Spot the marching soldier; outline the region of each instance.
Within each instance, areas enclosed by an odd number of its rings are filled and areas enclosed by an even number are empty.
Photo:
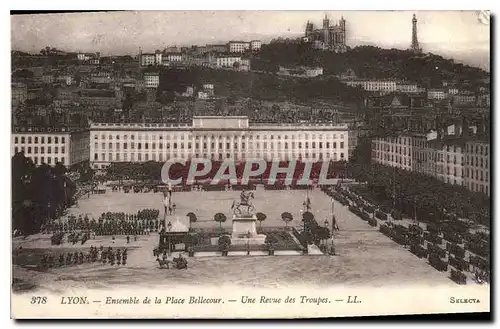
[[[51,268],[55,266],[55,262],[54,255],[51,254],[48,258],[48,264],[49,268]]]
[[[111,249],[111,247],[108,253],[109,261],[110,265],[115,265],[115,255]]]
[[[47,257],[46,255],[42,255],[41,260],[41,266],[42,268],[46,268],[47,266]]]
[[[72,254],[70,251],[68,254],[67,252],[66,259],[66,265],[70,265],[72,262]]]
[[[64,266],[65,260],[63,252],[61,255],[60,253],[59,260],[59,265],[60,267]]]
[[[108,251],[106,250],[102,250],[101,255],[101,259],[103,264],[106,264],[108,256]]]
[[[117,265],[120,265],[121,263],[121,259],[122,257],[120,249],[117,249],[116,252]]]
[[[122,264],[125,265],[126,265],[127,257],[127,248],[125,248],[122,255],[122,261],[123,259]]]

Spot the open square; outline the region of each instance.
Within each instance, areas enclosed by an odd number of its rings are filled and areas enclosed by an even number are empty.
[[[285,287],[289,285],[302,284],[321,286],[330,286],[334,285],[351,286],[367,285],[373,287],[404,284],[443,285],[455,285],[446,275],[435,270],[423,260],[418,258],[407,250],[379,232],[377,227],[372,227],[352,213],[335,200],[333,209],[340,231],[335,232],[334,240],[337,256],[331,256],[269,256],[249,257],[243,252],[241,256],[189,258],[189,269],[180,271],[159,270],[151,250],[158,245],[158,233],[139,237],[138,241],[131,244],[128,264],[117,271],[108,266],[85,264],[69,268],[57,268],[38,276],[30,275],[29,280],[33,280],[35,285],[43,287],[49,279],[51,286],[64,286],[71,282],[94,287],[99,286],[150,284],[169,286],[179,284],[222,285],[226,282],[261,287]],[[176,213],[169,218],[187,220],[186,214],[193,211],[199,220],[191,226],[196,229],[217,229],[220,225],[213,220],[214,213],[223,212],[228,219],[222,226],[226,232],[230,232],[232,214],[230,208],[233,200],[239,197],[239,191],[223,191],[217,192],[194,191],[175,193],[173,199],[177,206]],[[103,211],[133,213],[145,208],[161,209],[159,218],[163,218],[162,193],[126,193],[109,191],[105,194],[81,198],[77,206],[70,209],[69,213],[98,217]],[[288,226],[302,226],[301,211],[307,191],[299,190],[270,191],[258,187],[253,201],[256,211],[265,213],[268,217],[261,223],[264,229],[284,229],[285,225],[281,218],[281,212],[289,211],[294,217]],[[311,200],[313,213],[320,226],[327,220],[331,224],[331,199],[318,188],[307,192]],[[14,238],[14,247],[53,249],[49,236],[34,235],[25,240]],[[88,244],[110,243],[110,237],[98,237],[97,241],[92,239]],[[16,265],[13,273],[20,276],[27,275],[28,271]],[[123,245],[124,237],[117,237],[116,245]],[[66,242],[63,247],[71,248]]]

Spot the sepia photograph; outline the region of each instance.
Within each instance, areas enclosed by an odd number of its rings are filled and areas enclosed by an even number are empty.
[[[312,318],[418,314],[490,312],[491,151],[490,11],[351,11],[116,11],[37,13],[11,12],[11,141],[11,318]]]

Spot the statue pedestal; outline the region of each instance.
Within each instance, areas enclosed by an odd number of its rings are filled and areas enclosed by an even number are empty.
[[[248,244],[253,245],[257,245],[264,244],[266,236],[263,234],[257,234],[256,229],[256,225],[257,219],[255,215],[250,215],[246,216],[233,216],[232,222],[233,226],[233,230],[231,238],[231,245],[244,245]]]

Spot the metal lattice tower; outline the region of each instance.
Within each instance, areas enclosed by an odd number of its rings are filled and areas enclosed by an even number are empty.
[[[419,45],[418,39],[417,26],[417,19],[415,14],[413,15],[412,24],[412,40],[411,49],[413,52],[420,53],[422,50]]]

